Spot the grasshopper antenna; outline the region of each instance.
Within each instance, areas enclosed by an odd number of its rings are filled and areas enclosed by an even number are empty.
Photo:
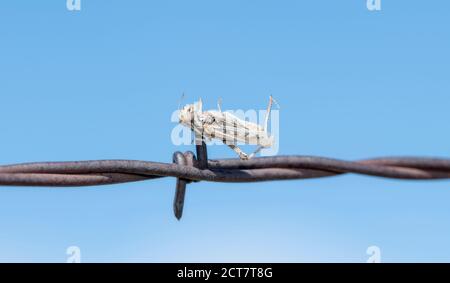
[[[202,104],[203,106],[202,100],[200,97],[198,103],[198,107],[197,111],[199,111],[200,113],[204,110],[201,109],[203,109]]]
[[[266,113],[264,121],[264,130],[266,133],[267,135],[268,131],[268,124],[270,113],[272,108],[272,104],[274,103],[276,104],[278,109],[280,109],[280,107],[276,100],[274,99],[272,95],[270,95],[269,100],[269,104]]]
[[[217,105],[219,112],[222,112],[221,106],[222,104],[222,99],[220,96],[217,103]]]
[[[280,109],[280,106],[278,102],[274,99],[272,95],[269,95],[272,97],[272,101],[274,102],[278,109]]]
[[[185,96],[185,92],[183,92],[182,95],[179,100],[178,106],[178,110],[181,111],[181,104]]]

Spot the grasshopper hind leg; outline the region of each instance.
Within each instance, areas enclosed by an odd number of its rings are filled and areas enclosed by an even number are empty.
[[[258,146],[256,150],[252,153],[250,155],[242,151],[238,146],[234,145],[227,145],[238,154],[240,159],[243,160],[248,160],[252,158],[264,148],[263,146]]]
[[[242,151],[238,146],[231,144],[232,145],[227,145],[238,154],[240,159],[244,160],[248,160],[249,159],[249,155]]]
[[[251,159],[252,158],[264,148],[263,146],[258,146],[256,150],[248,156],[248,159]]]

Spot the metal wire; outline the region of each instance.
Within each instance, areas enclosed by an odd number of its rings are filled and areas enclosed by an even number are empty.
[[[27,163],[21,164],[0,166],[0,185],[13,186],[55,186],[59,187],[72,186],[89,186],[131,182],[170,176],[193,181],[234,182],[250,182],[312,178],[332,176],[345,173],[352,173],[398,179],[450,179],[450,160],[434,158],[391,157],[350,162],[341,160],[320,157],[306,156],[277,156],[275,157],[261,157],[248,160],[230,159],[209,160],[207,169],[199,169],[194,166],[133,160],[99,160],[91,161]],[[196,164],[196,159],[191,163]]]
[[[140,181],[164,177],[177,177],[177,182],[174,203],[174,212],[177,219],[181,219],[183,208],[186,188],[186,184],[195,181],[226,182],[254,182],[328,177],[346,173],[353,173],[388,178],[418,180],[443,179],[450,179],[450,159],[436,158],[396,157],[390,157],[352,161],[310,156],[282,156],[253,158],[249,160],[229,159],[207,160],[206,144],[202,143],[196,147],[198,160],[192,152],[181,153],[175,152],[173,158],[174,163],[165,163],[131,160],[103,160],[64,162],[49,162],[29,163],[0,166],[0,186],[50,186],[58,187],[81,186],[95,186]]]

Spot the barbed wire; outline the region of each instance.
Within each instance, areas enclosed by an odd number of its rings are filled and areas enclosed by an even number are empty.
[[[403,157],[390,157],[351,161],[311,156],[289,156],[257,157],[249,160],[231,159],[225,159],[207,160],[206,144],[196,145],[197,157],[190,151],[184,153],[175,152],[173,156],[173,163],[166,163],[132,160],[101,160],[66,162],[42,162],[7,165],[0,166],[0,186],[51,186],[60,187],[105,185],[141,181],[164,177],[176,177],[177,181],[174,202],[174,213],[178,220],[182,217],[186,187],[187,183],[200,181],[221,182],[254,182],[316,178],[334,176],[346,173],[353,173],[388,178],[417,180],[450,179],[450,159],[438,158]]]

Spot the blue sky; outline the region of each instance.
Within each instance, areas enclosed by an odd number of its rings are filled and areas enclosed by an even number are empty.
[[[192,150],[193,146],[176,146],[171,143],[170,134],[174,125],[169,119],[184,91],[188,102],[202,98],[206,108],[214,108],[220,96],[226,109],[263,109],[271,93],[280,104],[280,154],[318,155],[352,160],[379,156],[402,155],[450,157],[449,96],[450,39],[449,1],[382,1],[382,11],[368,12],[365,0],[337,1],[120,1],[81,0],[81,11],[67,11],[65,0],[47,1],[11,1],[2,3],[0,10],[0,164],[27,162],[99,159],[133,159],[170,162],[174,150]],[[67,246],[80,246],[82,262],[194,262],[205,261],[250,262],[366,262],[366,249],[374,244],[380,248],[382,262],[450,261],[450,208],[450,183],[446,181],[420,182],[391,180],[355,175],[346,175],[325,179],[243,184],[197,183],[188,186],[184,216],[180,222],[171,214],[175,180],[171,178],[145,182],[88,188],[34,188],[2,187],[0,191],[0,261],[65,262]],[[235,157],[231,150],[216,146],[208,149],[212,158]]]

